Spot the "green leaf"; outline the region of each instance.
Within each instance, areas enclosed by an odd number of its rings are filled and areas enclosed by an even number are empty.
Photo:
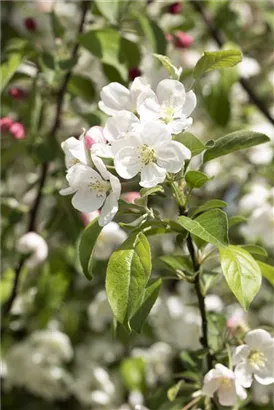
[[[94,247],[95,247],[97,239],[101,232],[103,228],[98,223],[98,218],[96,218],[86,227],[81,236],[78,247],[78,257],[84,274],[89,280],[93,278],[92,269],[92,265],[93,259],[92,259]]]
[[[54,34],[56,38],[62,38],[64,34],[64,27],[63,27],[57,14],[53,11],[51,11],[50,15],[51,23],[53,31]]]
[[[195,209],[192,215],[193,216],[211,209],[218,208],[225,208],[227,205],[227,203],[221,200],[215,199],[211,200],[209,200],[199,207]]]
[[[140,191],[141,197],[146,197],[150,195],[153,195],[157,193],[163,193],[164,191],[163,187],[161,185],[157,185],[157,186],[150,188],[142,188]]]
[[[178,69],[167,56],[159,54],[154,53],[153,55],[157,58],[168,72],[169,72],[172,79],[179,80],[181,75],[182,69]]]
[[[220,253],[220,260],[223,273],[230,288],[244,309],[247,310],[250,304],[260,289],[261,283],[261,272],[257,262],[255,260],[250,254],[250,253],[238,246],[231,245],[228,247],[219,249]]]
[[[230,228],[237,225],[247,222],[247,219],[245,217],[238,215],[239,216],[235,215],[237,216],[232,216],[229,220],[229,228]]]
[[[93,100],[95,93],[95,89],[93,85],[93,84],[89,78],[77,74],[73,74],[70,79],[69,83],[68,84],[68,89],[70,93],[87,101],[93,101]]]
[[[223,156],[238,150],[250,148],[250,147],[270,141],[270,139],[264,134],[256,132],[244,130],[240,130],[242,131],[237,131],[229,134],[225,136],[218,138],[215,142],[215,146],[211,148],[207,149],[204,155],[204,163],[218,157]]]
[[[184,132],[184,133],[178,135],[175,139],[183,144],[191,151],[192,157],[193,157],[199,154],[206,149],[206,148],[202,141],[200,141],[197,137],[192,134],[188,132]]]
[[[95,2],[98,9],[103,16],[112,24],[116,24],[118,20],[119,14],[119,5],[120,1],[118,0],[104,1],[106,0],[96,0]]]
[[[20,53],[14,53],[9,56],[7,61],[1,64],[0,73],[0,77],[1,83],[0,85],[1,93],[13,76],[20,65],[23,61],[25,57],[25,56]]]
[[[225,50],[210,52],[204,52],[204,54],[197,63],[194,69],[193,75],[195,79],[200,78],[204,74],[215,69],[227,68],[232,67],[236,65],[242,61],[242,55],[240,50]]]
[[[170,401],[174,401],[176,398],[182,386],[185,382],[182,380],[181,380],[178,382],[173,386],[169,388],[167,394],[168,398]]]
[[[106,280],[106,290],[109,302],[116,320],[124,325],[129,330],[131,330],[130,321],[140,307],[143,300],[145,289],[151,273],[151,256],[149,243],[144,234],[139,233],[131,236],[123,243],[121,247],[112,254],[108,262]]]
[[[160,261],[161,261],[172,271],[176,273],[179,271],[182,271],[192,275],[193,271],[192,264],[189,259],[185,256],[176,255],[172,256],[170,255],[166,255],[168,256],[164,256],[160,257]]]
[[[145,385],[145,360],[141,357],[135,357],[131,358],[124,359],[121,363],[120,368],[120,373],[124,384],[128,391],[142,391]]]
[[[136,332],[140,333],[145,322],[145,321],[158,297],[162,284],[162,280],[163,279],[159,278],[158,279],[154,279],[146,288],[144,293],[142,302],[140,307],[131,320],[131,326]]]
[[[267,251],[262,247],[257,245],[248,244],[246,245],[237,245],[249,252],[250,254],[255,255],[261,256],[263,257],[267,257],[268,255]]]
[[[204,104],[207,111],[214,122],[221,127],[225,127],[229,121],[231,116],[231,106],[228,92],[222,84],[222,77],[219,82],[211,85],[209,92],[203,99]]]
[[[187,231],[201,239],[218,247],[224,247],[228,246],[228,233],[227,235],[228,225],[226,213],[218,209],[213,209],[198,216],[196,220],[193,220],[188,217],[184,216],[180,216],[178,220],[179,224],[183,226]]]
[[[274,267],[270,265],[263,262],[256,260],[258,261],[256,261],[261,271],[262,276],[269,281],[272,286],[274,286]]]
[[[191,170],[187,172],[185,178],[186,182],[190,185],[191,188],[199,188],[206,184],[208,181],[212,179],[205,174],[199,171]]]
[[[137,13],[137,18],[139,21],[142,30],[145,37],[146,43],[147,41],[151,44],[152,50],[159,54],[160,54],[164,55],[166,51],[166,39],[164,34],[160,27],[159,27],[155,21],[148,19],[149,18],[144,15],[145,14]]]

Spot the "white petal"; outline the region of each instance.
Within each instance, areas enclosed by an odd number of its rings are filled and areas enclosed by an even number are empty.
[[[81,162],[85,164],[86,164],[86,156],[85,152],[84,143],[81,141],[73,137],[71,137],[61,143],[61,146],[66,155],[66,164],[67,168],[68,168],[73,165],[73,158],[77,159]]]
[[[273,383],[274,383],[274,377],[269,376],[268,378],[267,376],[265,377],[259,376],[258,374],[254,374],[254,377],[260,384],[265,385],[269,385]]]
[[[236,382],[235,386],[236,388],[236,393],[238,397],[242,400],[245,400],[247,397],[247,393],[245,389],[241,386],[242,385]]]
[[[256,329],[247,333],[247,334],[245,337],[245,342],[250,346],[255,348],[259,348],[260,347],[265,343],[269,342],[271,339],[271,335],[266,331],[262,329]]]
[[[156,94],[158,98],[158,100],[161,105],[164,104],[175,108],[179,107],[183,107],[184,103],[185,103],[186,97],[185,89],[183,85],[183,84],[176,80],[168,79],[166,79],[161,81],[158,85],[156,90]]]
[[[176,135],[187,129],[188,127],[192,125],[193,121],[192,118],[187,118],[183,117],[183,118],[173,120],[166,125],[170,133]]]
[[[235,364],[239,363],[243,360],[246,360],[248,355],[250,351],[249,347],[246,345],[241,345],[237,347],[236,348],[236,349],[233,356],[233,364]]]
[[[139,121],[137,117],[132,113],[124,110],[119,112],[111,118],[107,120],[104,130],[104,135],[108,141],[114,141],[123,138],[133,131],[139,125]]]
[[[204,394],[210,397],[213,397],[214,394],[218,389],[220,385],[220,380],[217,376],[216,378],[216,370],[214,369],[212,369],[205,375],[203,383],[203,388],[202,390]]]
[[[233,406],[237,401],[237,397],[235,385],[232,385],[229,389],[227,386],[223,387],[222,388],[222,384],[219,389],[217,394],[218,396],[219,403],[224,406]]]
[[[100,156],[98,157],[107,158],[113,158],[113,156],[112,149],[110,145],[105,143],[94,143],[91,149],[91,155]]]
[[[166,126],[159,122],[155,121],[151,121],[144,124],[141,131],[141,136],[143,143],[149,145],[147,146],[152,147],[154,148],[160,145],[164,142],[168,142],[171,141],[171,135],[168,131],[166,127]]]
[[[154,91],[151,91],[148,93],[141,94],[138,100],[138,104],[137,111],[140,116],[141,121],[143,122],[160,118],[160,105],[156,96],[153,92]]]
[[[246,361],[245,363],[240,363],[236,366],[235,370],[235,374],[237,379],[242,386],[247,388],[251,386],[252,382],[252,370]]]
[[[127,146],[119,151],[115,157],[114,160],[115,168],[117,172],[122,178],[127,179],[133,178],[140,171],[141,167],[141,163],[136,147],[132,146]]]
[[[104,112],[109,115],[113,115],[117,112],[121,110],[131,110],[131,106],[129,92],[127,88],[116,82],[114,82],[104,87],[101,91],[100,96],[102,101],[99,102],[99,108]]]
[[[92,160],[96,168],[97,168],[101,175],[105,180],[109,180],[109,172],[106,167],[106,166],[101,158],[97,157],[96,155],[92,155]]]
[[[117,199],[117,201],[120,197],[121,191],[121,184],[118,178],[112,174],[110,172],[109,174],[109,178],[111,186],[113,193],[113,194]]]
[[[68,170],[67,175],[66,177],[68,181],[70,186],[75,189],[77,189],[81,188],[86,185],[87,186],[90,182],[90,178],[94,178],[100,181],[102,180],[101,176],[93,169],[85,165],[81,164],[76,164]]]
[[[150,90],[150,86],[143,77],[136,77],[132,83],[130,87],[130,97],[131,103],[134,108],[135,109],[137,105],[137,100],[138,102],[139,97],[144,91],[149,90]]]
[[[232,370],[231,370],[225,366],[219,363],[215,365],[215,369],[217,370],[219,375],[222,376],[233,379],[235,378],[235,376]]]
[[[160,183],[162,183],[165,179],[166,175],[166,171],[162,168],[161,168],[154,163],[151,163],[147,165],[141,170],[141,177],[140,186],[148,188],[153,187]]]
[[[68,188],[64,188],[59,191],[60,195],[64,196],[72,194],[76,192],[76,190],[71,187],[66,187]]]
[[[196,95],[195,95],[193,91],[190,91],[186,93],[186,98],[185,102],[183,106],[183,114],[187,117],[189,117],[195,108],[197,103]]]
[[[78,210],[82,212],[86,212],[89,213],[99,209],[102,205],[103,204],[106,197],[106,194],[101,194],[99,195],[95,192],[88,189],[83,189],[83,188],[78,190],[75,194],[72,199],[72,205]]]
[[[99,126],[93,126],[86,132],[85,136],[87,136],[91,138],[95,143],[105,143],[106,141],[106,140],[103,133],[103,128]]]
[[[105,201],[105,202],[101,210],[101,214],[100,214],[98,222],[100,226],[104,226],[110,222],[118,211],[118,204],[117,197],[112,193],[110,193],[110,194]]]
[[[168,172],[175,173],[179,171],[183,168],[185,159],[190,158],[191,154],[189,150],[182,144],[176,141],[171,141],[168,143],[164,143],[157,151],[157,164],[161,167],[167,170]]]

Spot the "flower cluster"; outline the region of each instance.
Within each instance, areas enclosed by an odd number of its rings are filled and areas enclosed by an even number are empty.
[[[216,391],[221,405],[226,406],[234,406],[237,402],[238,398],[244,400],[247,396],[245,389],[251,386],[254,377],[256,381],[263,385],[268,385],[274,383],[274,338],[266,331],[261,329],[257,329],[247,333],[244,344],[237,347],[234,354],[233,359],[235,366],[234,372],[218,362],[215,366],[215,368],[210,370],[205,376],[204,380],[203,393],[212,398]]]
[[[116,173],[123,179],[130,179],[140,175],[139,185],[148,189],[164,182],[168,173],[178,173],[183,167],[185,159],[189,159],[191,155],[190,151],[181,143],[173,139],[175,135],[179,134],[192,124],[190,116],[196,105],[196,98],[193,91],[186,92],[182,83],[176,80],[166,79],[160,82],[155,91],[140,77],[136,77],[129,89],[118,83],[112,83],[106,86],[101,90],[99,108],[109,116],[104,127],[93,127],[82,134],[79,140],[73,137],[68,138],[62,145],[66,159],[68,188],[61,191],[63,195],[74,194],[72,201],[73,206],[82,212],[91,213],[101,208],[99,219],[99,225],[105,225],[112,220],[118,209],[118,201],[121,191],[121,184],[118,178],[109,171],[101,158],[109,158],[113,160]]]

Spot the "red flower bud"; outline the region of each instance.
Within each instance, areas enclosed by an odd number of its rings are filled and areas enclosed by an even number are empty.
[[[173,41],[174,46],[177,48],[186,48],[190,47],[193,42],[193,38],[189,35],[188,34],[181,31],[176,33],[175,33]]]
[[[24,24],[25,28],[29,31],[35,31],[37,27],[36,21],[31,17],[27,17],[26,19],[25,17]]]
[[[16,87],[14,87],[9,90],[9,95],[13,98],[17,100],[23,99],[25,97],[25,93],[23,89]]]
[[[10,127],[12,126],[13,122],[9,117],[2,117],[0,120],[0,126],[1,132],[5,132],[10,131]]]
[[[25,137],[25,131],[24,127],[21,123],[17,122],[14,122],[11,126],[9,130],[11,134],[16,138],[14,139],[24,139]]]
[[[141,76],[142,72],[141,71],[138,67],[136,67],[129,69],[128,73],[129,79],[131,81],[132,81],[137,77]]]
[[[168,7],[168,12],[171,14],[177,15],[175,14],[180,14],[182,10],[182,3],[180,2],[176,2],[172,4]]]

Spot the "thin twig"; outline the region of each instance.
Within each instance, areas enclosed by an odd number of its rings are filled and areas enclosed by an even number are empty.
[[[36,197],[30,212],[30,217],[26,232],[35,231],[36,229],[36,221],[42,197],[42,192],[45,185],[49,167],[49,162],[44,162],[41,166],[41,174]],[[61,123],[61,117],[64,99],[68,84],[72,74],[72,70],[69,70],[65,77],[57,95],[56,111],[55,118],[50,134],[54,139]],[[16,269],[15,270],[15,276],[12,290],[9,298],[3,307],[2,311],[4,316],[8,315],[12,308],[13,303],[17,295],[19,283],[20,275],[24,266],[25,258],[23,255],[19,261]],[[82,10],[81,17],[78,29],[77,38],[83,31],[86,16],[89,6],[89,1],[82,1]],[[77,55],[79,47],[78,41],[74,46],[71,53],[71,60],[75,59]],[[2,337],[4,332],[2,327]]]
[[[207,27],[210,34],[212,38],[213,38],[220,48],[222,48],[225,42],[222,34],[216,27],[213,22],[211,17],[208,14],[206,10],[200,1],[190,0],[191,6],[199,13]],[[248,95],[250,100],[261,112],[269,121],[274,126],[274,119],[268,109],[260,98],[253,89],[250,82],[246,79],[240,76],[239,81],[242,87]]]

